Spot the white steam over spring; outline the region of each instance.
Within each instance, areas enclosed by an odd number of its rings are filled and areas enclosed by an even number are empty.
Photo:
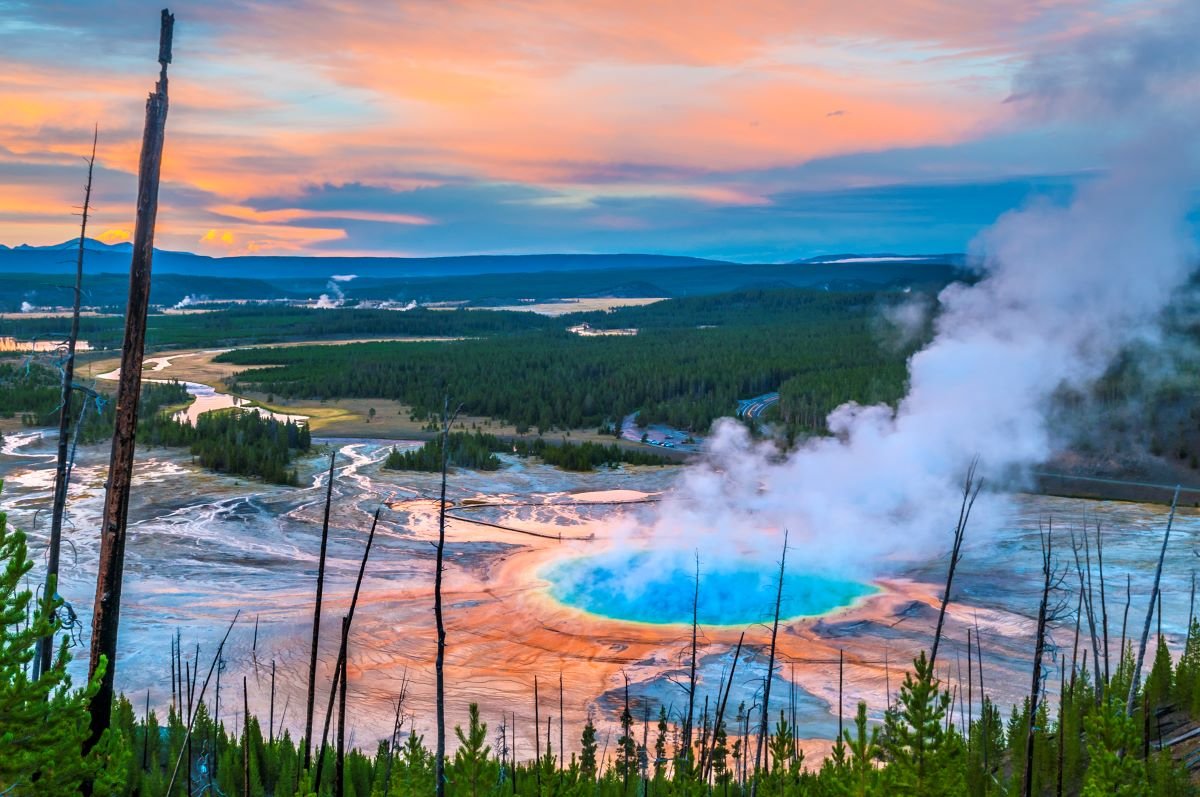
[[[1124,42],[1080,42],[1076,51],[1054,59],[1037,58],[1018,80],[1019,100],[1041,109],[1052,98],[1056,113],[1111,111],[1126,124],[1127,140],[1101,175],[1083,180],[1067,206],[1038,201],[1002,217],[972,246],[981,278],[973,284],[954,284],[941,291],[933,341],[910,360],[910,390],[898,407],[843,405],[828,417],[833,437],[813,440],[781,458],[771,445],[753,442],[742,426],[730,420],[717,422],[704,462],[686,471],[677,490],[664,503],[653,530],[656,547],[690,551],[696,547],[708,567],[717,568],[738,546],[749,556],[777,559],[782,528],[790,531],[797,566],[878,568],[884,560],[944,552],[958,512],[962,481],[971,461],[978,456],[981,474],[994,484],[1008,484],[1054,453],[1055,433],[1047,419],[1053,395],[1062,387],[1087,389],[1126,345],[1156,337],[1161,311],[1193,271],[1195,253],[1186,221],[1197,179],[1190,132],[1171,117],[1182,93],[1195,97],[1195,82],[1181,88],[1173,79],[1183,74],[1178,58],[1150,57],[1145,41],[1187,52],[1181,57],[1197,63],[1193,23],[1186,34],[1143,29]],[[994,521],[999,494],[984,495],[972,520],[974,535]],[[1143,71],[1137,75],[1110,76],[1114,66]],[[1183,17],[1200,22],[1200,11]]]
[[[338,278],[346,275],[334,275],[327,283],[327,289],[328,293],[322,293],[315,304],[315,308],[322,309],[332,309],[340,307],[345,303],[345,295],[338,282],[346,280]]]

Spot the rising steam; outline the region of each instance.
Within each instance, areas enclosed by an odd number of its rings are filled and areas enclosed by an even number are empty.
[[[314,307],[318,309],[333,309],[343,306],[345,302],[345,295],[338,283],[344,281],[348,281],[354,277],[350,276],[348,280],[346,275],[334,275],[327,283],[327,293],[322,293],[318,299]]]
[[[1130,118],[1138,122],[1101,174],[1083,181],[1066,206],[1039,200],[1005,215],[973,242],[972,255],[981,278],[973,284],[954,284],[941,291],[933,341],[910,359],[910,389],[898,407],[842,405],[828,417],[832,437],[810,441],[781,458],[772,445],[754,442],[741,425],[729,420],[717,422],[703,463],[689,469],[663,505],[653,529],[658,548],[693,550],[713,568],[737,545],[745,555],[778,557],[779,529],[789,528],[799,563],[820,567],[875,569],[889,559],[943,552],[957,515],[962,479],[972,459],[979,457],[980,471],[993,486],[1018,484],[1031,466],[1055,454],[1056,431],[1047,420],[1054,395],[1063,387],[1086,390],[1125,346],[1156,339],[1162,309],[1191,276],[1195,254],[1186,220],[1197,173],[1191,145],[1194,129],[1183,126],[1167,107],[1195,110],[1195,84],[1178,84],[1196,71],[1180,69],[1180,57],[1197,66],[1195,35],[1200,12],[1192,11],[1172,19],[1170,32],[1149,28],[1120,41],[1080,42],[1076,51],[1036,60],[1018,77],[1015,100],[1044,115],[1109,113],[1129,131]],[[999,492],[981,499],[974,533],[999,522]]]

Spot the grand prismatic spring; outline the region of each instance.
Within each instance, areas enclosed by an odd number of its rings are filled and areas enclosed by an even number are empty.
[[[545,686],[543,716],[558,716],[557,680],[561,673],[566,726],[578,728],[591,711],[604,734],[614,728],[627,675],[637,715],[679,710],[685,699],[677,683],[687,670],[696,551],[646,549],[647,540],[615,535],[655,510],[651,501],[671,488],[678,469],[628,468],[575,475],[507,455],[499,472],[457,471],[450,479],[446,590],[450,719],[461,722],[469,702],[479,702],[485,718],[516,710],[517,744],[532,746],[532,687],[535,674]],[[318,458],[308,463],[303,488],[278,488],[200,471],[183,454],[160,450],[142,451],[127,554],[127,587],[120,642],[125,659],[116,684],[126,691],[149,689],[152,703],[165,706],[171,696],[166,652],[177,629],[189,660],[197,643],[204,663],[236,609],[243,610],[224,655],[225,672],[250,675],[252,710],[265,711],[271,661],[278,670],[277,719],[295,732],[302,721],[311,611],[325,482]],[[351,645],[349,708],[356,744],[370,746],[391,727],[395,696],[407,676],[417,716],[430,717],[433,698],[432,545],[437,533],[436,475],[381,471],[391,441],[324,440],[338,452],[326,587],[326,617],[338,617],[347,606],[372,514],[387,500],[365,581]],[[947,551],[933,551],[926,560],[881,564],[870,578],[806,570],[803,547],[790,550],[772,702],[797,706],[799,733],[812,753],[826,751],[837,727],[837,661],[843,657],[845,712],[860,698],[880,707],[896,689],[910,658],[930,641]],[[1038,521],[1104,523],[1106,567],[1133,574],[1133,605],[1148,593],[1165,507],[1015,495],[1001,536],[967,541],[947,624],[948,667],[964,652],[968,628],[983,640],[988,682],[1000,698],[1017,699],[1028,673],[1039,563]],[[698,694],[716,695],[742,631],[747,637],[731,700],[754,705],[766,664],[777,560],[756,562],[702,549],[700,559]],[[97,551],[91,530],[98,521],[106,451],[82,448],[72,487],[62,593],[78,612],[86,635]],[[7,436],[0,461],[5,487],[0,504],[14,523],[30,532],[33,554],[40,556],[46,528],[43,507],[52,486],[52,435],[30,432]],[[1187,614],[1187,583],[1200,517],[1188,508],[1177,517],[1164,590],[1164,634],[1178,644]],[[624,584],[622,571],[644,573],[647,556],[670,564],[648,583]],[[82,638],[72,649],[78,676],[87,664]],[[321,662],[333,662],[336,638],[323,641]],[[1052,633],[1058,644],[1069,644],[1069,628]]]

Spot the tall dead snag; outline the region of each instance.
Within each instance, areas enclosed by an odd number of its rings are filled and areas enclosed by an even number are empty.
[[[739,638],[738,644],[735,650],[726,685],[718,704],[714,727],[714,735],[718,732],[724,720],[725,711],[731,690],[735,672],[746,633],[743,631]],[[704,775],[703,780],[707,782],[708,775],[713,766],[711,749],[706,759],[702,759],[701,766]]]
[[[250,717],[248,705],[248,697],[247,678],[243,675],[243,731],[242,740],[243,772],[243,795],[250,795],[250,758],[251,754],[250,741]]]
[[[564,697],[563,676],[560,669],[559,676],[559,706],[560,710],[559,721],[559,739],[560,743],[559,750],[559,771],[562,772],[564,767],[564,760],[566,755],[565,750],[564,709]]]
[[[354,587],[348,612],[343,618],[343,630],[340,641],[333,679],[328,701],[320,744],[317,748],[317,759],[313,784],[320,784],[332,715],[334,710],[335,698],[340,694],[344,695],[344,688],[339,693],[339,682],[344,687],[344,681],[348,651],[348,635],[359,597],[363,578],[379,520],[380,515],[387,501],[381,503],[375,512]]]
[[[449,438],[451,428],[460,408],[450,415],[449,410],[449,398],[445,396],[442,416],[441,453],[441,478],[439,508],[439,531],[436,549],[436,562],[434,592],[434,608],[437,642],[435,666],[436,678],[436,717],[437,729],[435,773],[436,797],[445,797],[445,720],[444,665],[446,637],[442,601],[442,592],[445,540],[447,477],[449,462]],[[535,727],[535,739],[540,729]]]
[[[101,684],[90,702],[91,734],[85,746],[89,751],[109,727],[112,709],[127,520],[134,459],[136,431],[150,290],[154,232],[158,203],[159,182],[168,105],[167,66],[170,62],[174,17],[166,8],[161,13],[159,54],[160,74],[155,91],[148,98],[139,170],[138,193],[130,279],[109,470],[102,520],[89,664],[89,680],[102,670]]]
[[[330,459],[324,513],[313,615],[313,623],[307,696],[305,732],[304,737],[304,768],[309,769],[311,765],[311,754],[316,678],[324,581],[330,514],[336,452],[331,452]]]
[[[347,663],[348,657],[346,653],[351,618],[347,616],[342,618],[341,646],[343,654],[340,660],[340,686],[337,690],[338,694],[338,723],[335,768],[334,797],[343,797],[344,792],[345,778],[344,764],[345,760],[345,725],[347,678]],[[320,753],[323,760],[324,754],[323,747]],[[319,787],[319,780],[314,783]]]
[[[1163,565],[1177,506],[1180,490],[1178,485],[1175,490],[1156,569],[1146,617],[1127,699],[1126,711],[1128,716],[1132,716],[1135,703],[1151,625],[1153,618],[1158,597]]]
[[[1042,661],[1045,649],[1046,626],[1060,617],[1063,608],[1061,604],[1054,606],[1050,605],[1051,594],[1060,587],[1062,579],[1055,569],[1052,554],[1052,527],[1048,527],[1045,534],[1041,535],[1042,551],[1043,588],[1038,613],[1026,735],[1023,789],[1024,797],[1031,797],[1034,759],[1034,743],[1039,702],[1042,692]]]
[[[1106,687],[1111,678],[1110,663],[1109,627],[1107,611],[1105,578],[1104,574],[1102,533],[1101,524],[1097,522],[1096,533],[1096,544],[1099,574],[1102,634],[1104,657],[1104,678]]]
[[[757,797],[758,774],[762,763],[763,743],[768,734],[770,691],[774,673],[776,645],[780,614],[785,572],[788,532],[785,528],[785,534],[779,569],[777,591],[772,629],[768,666],[764,685],[763,704],[760,714],[760,725],[756,748],[754,778],[751,789],[751,797]]]
[[[71,329],[67,344],[67,350],[62,370],[62,383],[60,403],[57,454],[46,577],[43,597],[44,612],[48,616],[54,611],[60,558],[61,537],[68,483],[69,441],[73,379],[76,348],[79,334],[84,252],[99,128],[95,128],[91,155],[89,160],[76,263],[76,272]],[[38,654],[34,662],[34,678],[50,669],[54,644],[52,634],[38,640]]]
[[[186,752],[189,764],[187,771],[188,794],[191,794],[191,764],[193,760],[191,749],[191,741],[194,722],[198,711],[192,712],[192,699],[195,688],[195,680],[199,666],[199,649],[197,645],[196,662],[196,669],[190,673],[190,682],[188,699],[189,705],[189,716],[184,738],[171,775],[168,786],[164,793],[168,795],[173,793],[182,760]],[[235,615],[218,646],[207,674],[195,703],[197,707],[203,703],[205,691],[212,676],[218,665],[226,642],[230,633],[240,614],[240,609]]]
[[[540,739],[540,705],[538,693],[538,679],[536,675],[534,677],[534,715],[535,723],[534,728],[535,756],[535,771],[537,778],[537,792],[541,794],[540,763],[541,756]]]
[[[1087,539],[1085,530],[1082,543],[1077,542],[1073,529],[1071,535],[1071,541],[1080,590],[1083,600],[1083,606],[1089,629],[1089,638],[1091,642],[1096,704],[1100,705],[1106,688],[1100,669],[1100,653],[1093,601],[1094,597],[1091,587],[1090,570],[1090,556],[1087,557],[1087,575],[1085,575],[1084,562],[1080,557],[1079,552],[1081,544],[1087,551]]]
[[[691,652],[689,670],[688,695],[688,708],[685,723],[683,729],[683,741],[681,747],[681,766],[690,767],[692,756],[692,748],[691,744],[693,731],[696,684],[697,653],[698,613],[699,579],[699,557],[697,552],[695,558],[695,574],[693,604],[693,616],[691,640]]]
[[[957,565],[961,557],[961,550],[966,528],[973,505],[983,485],[983,480],[975,478],[978,463],[975,459],[969,466],[963,485],[959,517],[954,530],[953,541],[945,588],[942,598],[936,627],[929,658],[929,668],[933,671],[941,637],[947,608],[950,598],[953,580]]]

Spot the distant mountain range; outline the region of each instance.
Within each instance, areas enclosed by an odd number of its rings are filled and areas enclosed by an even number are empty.
[[[434,302],[460,300],[479,305],[503,305],[525,300],[549,300],[574,297],[662,297],[787,288],[815,288],[840,291],[939,285],[962,276],[963,255],[839,254],[780,264],[750,264],[710,259],[648,254],[605,254],[483,255],[448,257],[336,257],[246,256],[217,258],[190,253],[155,250],[152,302],[162,307],[203,298],[215,300],[256,299],[315,300],[324,293],[348,301]],[[69,304],[78,239],[53,246],[0,247],[0,311]],[[131,244],[88,240],[85,244],[85,304],[119,308],[127,294]]]
[[[333,274],[381,278],[529,272],[599,270],[618,268],[669,268],[736,264],[725,261],[690,257],[644,254],[579,254],[479,255],[439,257],[371,257],[235,256],[218,258],[191,253],[155,249],[154,268],[157,272],[211,277],[300,278],[327,278]],[[64,259],[64,252],[75,253],[79,239],[72,239],[58,245],[0,247],[0,273],[67,273],[73,271],[75,261]],[[127,242],[109,244],[90,238],[85,243],[87,273],[127,273],[132,245]]]

